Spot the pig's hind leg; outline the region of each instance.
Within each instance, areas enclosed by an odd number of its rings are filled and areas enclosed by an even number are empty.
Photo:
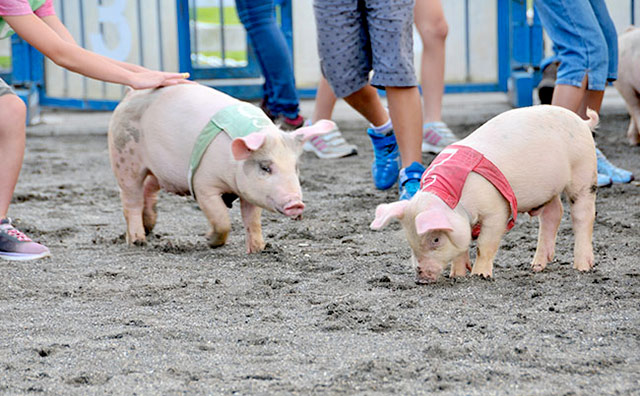
[[[127,225],[126,239],[129,244],[140,245],[146,243],[145,232],[143,222],[144,194],[144,189],[143,185],[146,174],[125,180],[120,180],[120,192],[124,215]]]
[[[631,118],[627,134],[628,141],[630,145],[640,145],[640,93],[635,90],[629,83],[617,82],[616,87],[625,101]]]
[[[144,198],[143,221],[144,230],[146,235],[150,234],[155,226],[157,218],[157,211],[158,191],[160,190],[160,186],[157,177],[150,173],[146,178],[144,182]]]
[[[595,209],[596,193],[597,189],[595,177],[596,173],[594,168],[591,183],[584,185],[580,188],[571,188],[571,185],[567,190],[567,194],[570,202],[573,231],[575,240],[574,245],[574,268],[580,271],[588,271],[594,266],[594,260],[592,242],[593,226],[595,219]]]
[[[559,195],[557,195],[541,208],[539,213],[539,225],[538,242],[535,254],[531,266],[534,272],[539,272],[544,270],[548,262],[553,261],[557,233],[563,214],[563,206]]]

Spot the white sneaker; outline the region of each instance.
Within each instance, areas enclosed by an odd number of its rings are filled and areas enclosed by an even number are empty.
[[[448,127],[444,122],[432,122],[424,124],[423,131],[422,152],[439,153],[447,146],[456,142],[459,140]]]
[[[315,153],[320,159],[332,159],[355,155],[357,154],[357,148],[355,145],[347,143],[337,126],[334,130],[326,134],[314,137],[305,143],[303,147],[304,151]]]

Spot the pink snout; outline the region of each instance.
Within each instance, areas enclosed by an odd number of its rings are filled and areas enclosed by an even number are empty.
[[[436,263],[432,263],[422,264],[416,267],[416,284],[427,284],[432,283],[436,281],[440,275],[442,271],[442,267]]]
[[[304,203],[300,200],[292,200],[284,206],[283,211],[282,209],[283,214],[294,219],[300,219],[305,207]]]

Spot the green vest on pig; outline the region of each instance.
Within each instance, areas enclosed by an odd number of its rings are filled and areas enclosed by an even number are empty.
[[[222,109],[212,116],[210,120],[200,133],[197,139],[191,154],[188,176],[188,183],[191,194],[195,199],[195,193],[193,187],[193,177],[199,165],[206,150],[210,144],[221,131],[226,132],[228,136],[232,139],[249,135],[273,124],[263,111],[257,107],[248,103],[241,102]]]
[[[1,16],[0,19],[0,40],[8,37],[15,33]],[[46,0],[29,0],[30,7],[34,11],[40,8],[44,4]]]

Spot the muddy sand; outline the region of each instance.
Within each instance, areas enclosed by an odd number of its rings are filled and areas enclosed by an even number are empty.
[[[408,262],[410,252],[398,223],[378,233],[368,229],[376,204],[397,199],[396,190],[375,191],[368,175],[371,153],[362,121],[342,125],[348,139],[359,146],[360,155],[331,162],[304,153],[301,171],[307,209],[303,221],[296,222],[269,212],[262,216],[267,249],[261,254],[246,256],[238,204],[232,210],[233,231],[226,246],[212,250],[206,243],[207,221],[192,199],[161,193],[158,224],[146,247],[127,247],[124,238],[125,226],[115,180],[109,165],[106,136],[29,136],[25,162],[10,213],[20,228],[52,249],[52,258],[36,262],[0,262],[0,394],[87,395],[91,394],[162,395],[185,394],[307,394],[564,395],[640,395],[640,190],[637,183],[599,190],[594,240],[596,267],[589,273],[577,273],[572,267],[572,235],[567,205],[558,238],[556,258],[543,273],[532,273],[528,267],[536,246],[537,219],[521,215],[514,229],[505,236],[496,260],[493,280],[441,278],[435,285],[417,285]],[[629,117],[604,116],[596,141],[613,162],[640,175],[640,148],[627,147],[624,139]],[[453,129],[463,137],[479,125],[458,125]],[[424,155],[427,164],[434,156]]]

